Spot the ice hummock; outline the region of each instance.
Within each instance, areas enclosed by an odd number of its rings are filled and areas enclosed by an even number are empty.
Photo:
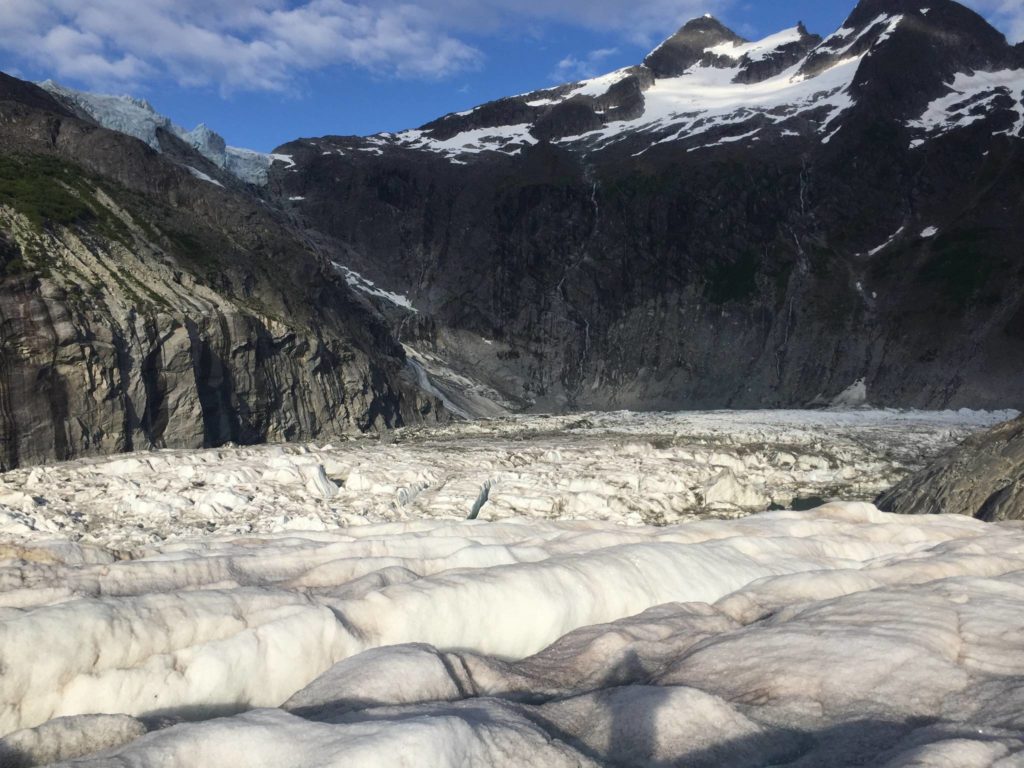
[[[738,520],[699,521],[667,528],[626,528],[612,523],[524,520],[493,523],[422,521],[317,533],[208,538],[154,547],[136,558],[93,565],[69,561],[28,541],[6,555],[0,613],[0,757],[99,766],[501,765],[1011,765],[1024,743],[1024,639],[1018,629],[1024,594],[1024,531],[960,517],[902,517],[880,513],[869,504],[834,503],[808,512],[774,512]]]

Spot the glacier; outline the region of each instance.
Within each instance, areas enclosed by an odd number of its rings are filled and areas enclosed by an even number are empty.
[[[479,511],[479,520],[533,519],[596,520],[632,525],[665,525],[703,517],[737,517],[775,507],[801,506],[816,499],[871,500],[973,431],[1011,418],[1016,412],[920,412],[847,408],[813,411],[753,411],[644,414],[624,412],[511,417],[456,423],[444,428],[412,429],[329,445],[281,445],[230,447],[202,451],[162,450],[15,470],[0,476],[0,533],[54,534],[122,550],[213,533],[234,535],[276,533],[292,530],[333,530],[374,523],[466,519],[486,489],[487,501]],[[424,376],[432,361],[414,353],[410,360]]]
[[[519,416],[347,441],[334,446],[227,447],[208,451],[158,451],[15,471],[0,477],[0,764],[7,766],[528,766],[1015,766],[1024,754],[1024,636],[1018,631],[1024,584],[1024,528],[1015,523],[990,524],[953,514],[920,518],[882,513],[867,501],[831,501],[803,511],[764,510],[769,498],[830,491],[860,499],[960,438],[1014,413],[860,410]],[[722,501],[693,505],[667,518],[632,508],[650,496],[653,507],[728,472]],[[481,497],[478,520],[465,519]]]
[[[186,130],[167,117],[158,113],[148,101],[125,95],[115,95],[84,92],[65,87],[51,80],[47,80],[38,84],[53,95],[85,113],[103,127],[137,138],[156,150],[161,151],[159,135],[162,130],[183,141],[220,169],[248,184],[263,186],[267,185],[269,168],[277,161],[283,161],[284,157],[226,145],[225,140],[203,123],[191,130]],[[203,173],[193,168],[187,168],[194,175]]]
[[[0,620],[0,654],[6,670],[0,684],[0,754],[30,762],[35,754],[69,759],[68,765],[528,765],[1007,765],[1024,744],[1020,708],[1024,645],[1016,626],[1024,590],[1021,528],[955,517],[915,518],[882,514],[868,504],[834,503],[809,512],[773,512],[738,520],[695,521],[665,528],[629,528],[598,522],[411,523],[367,526],[344,533],[210,539],[154,549],[139,559],[98,562],[99,556],[27,545],[7,568]]]

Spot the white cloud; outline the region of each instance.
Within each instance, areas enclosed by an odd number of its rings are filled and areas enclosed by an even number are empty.
[[[1017,42],[1024,40],[1024,2],[1020,0],[964,0],[965,4],[973,8],[991,20],[999,29],[1005,33],[1010,41]]]
[[[590,29],[623,33],[624,39],[643,44],[662,39],[676,30],[682,23],[706,12],[720,12],[733,5],[735,0],[477,0],[433,0],[430,5],[444,8],[455,24],[483,28],[515,23],[515,19],[554,22]]]
[[[591,78],[605,71],[605,61],[617,53],[617,48],[592,50],[580,59],[573,55],[568,55],[559,62],[555,71],[552,75],[552,79],[558,82],[576,81]]]
[[[50,29],[33,40],[38,56],[62,62],[62,75],[82,80],[101,80],[134,81],[146,75],[149,70],[146,64],[136,57],[128,54],[109,56],[104,56],[102,40],[95,34],[61,24]]]
[[[529,36],[553,23],[615,34],[625,42],[652,44],[675,30],[679,24],[704,12],[720,14],[738,5],[738,0],[355,0],[57,0],[0,0],[0,49],[11,63],[93,87],[131,87],[162,76],[187,86],[215,86],[224,91],[288,89],[301,74],[336,65],[358,67],[381,75],[408,78],[441,78],[479,66],[484,54],[465,39],[493,34]],[[1024,38],[1024,4],[1019,0],[966,0],[1016,40]],[[600,72],[600,50],[587,55],[567,57],[558,67],[568,80]]]
[[[477,66],[483,54],[462,39],[467,33],[484,34],[514,30],[525,31],[535,25],[553,22],[619,33],[638,43],[670,33],[676,24],[705,10],[724,6],[733,0],[560,0],[408,0],[396,3],[383,0],[91,0],[0,0],[0,50],[55,75],[91,86],[131,86],[161,75],[187,86],[215,85],[223,90],[281,90],[289,87],[299,74],[338,64],[362,68],[382,75],[415,78],[439,78]]]
[[[411,4],[368,5],[344,0],[307,0],[298,4],[280,0],[146,0],[89,0],[4,0],[0,5],[0,49],[52,71],[55,76],[97,85],[129,85],[162,74],[184,85],[215,85],[224,90],[280,90],[288,87],[297,74],[337,64],[356,66],[388,76],[435,78],[475,66],[481,58],[479,51],[447,32],[433,15]]]

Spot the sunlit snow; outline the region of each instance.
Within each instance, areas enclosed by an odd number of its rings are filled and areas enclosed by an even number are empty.
[[[760,61],[781,47],[802,41],[803,34],[797,26],[766,37],[759,41],[747,43],[726,43],[706,49],[710,53],[735,59],[747,58],[752,61]]]
[[[885,40],[897,27],[904,17],[881,15],[850,40],[851,30],[841,30],[826,40],[818,48],[835,56],[836,62],[823,72],[808,78],[802,72],[804,60],[772,78],[754,84],[737,79],[743,67],[801,39],[801,29],[794,27],[755,42],[738,44],[726,43],[706,49],[711,55],[734,60],[736,66],[726,67],[696,64],[679,77],[658,79],[643,92],[644,104],[642,116],[613,122],[595,130],[561,139],[561,143],[601,147],[639,133],[653,133],[658,142],[669,142],[698,136],[713,129],[746,123],[755,117],[765,118],[771,126],[814,111],[826,144],[835,132],[830,124],[855,103],[848,90],[864,55],[846,55],[864,35],[881,30],[878,43]],[[408,131],[396,137],[404,146],[443,153],[456,162],[461,155],[490,150],[517,153],[524,143],[535,143],[530,124],[467,130],[445,140],[432,139],[421,131]],[[601,97],[632,72],[629,67],[571,85],[565,92],[541,91],[525,104],[534,107],[550,106],[578,96]],[[717,139],[699,149],[757,137],[764,124],[740,136]]]
[[[418,312],[406,296],[396,293],[387,291],[376,287],[374,282],[369,280],[353,270],[336,262],[332,262],[333,267],[342,274],[350,287],[372,296],[383,299],[391,304],[415,313]],[[303,197],[292,198],[292,200],[305,200]]]
[[[476,129],[465,131],[445,140],[431,138],[421,131],[409,131],[397,135],[397,141],[404,146],[417,149],[424,149],[444,154],[451,158],[488,151],[500,151],[509,154],[518,154],[524,145],[537,144],[537,140],[530,132],[531,125],[518,125]]]
[[[642,115],[607,123],[603,127],[558,139],[563,145],[592,150],[606,147],[639,134],[649,134],[653,144],[692,139],[717,130],[714,140],[688,148],[692,151],[758,139],[761,132],[799,117],[809,119],[826,145],[843,128],[839,118],[856,103],[851,88],[860,64],[878,46],[890,39],[906,18],[903,14],[881,14],[858,30],[842,28],[828,37],[803,60],[778,75],[757,83],[742,82],[742,68],[802,39],[798,26],[751,43],[725,43],[707,48],[709,55],[734,62],[734,66],[717,66],[707,62],[696,64],[680,76],[658,79],[643,91]],[[999,132],[1017,136],[1024,134],[1024,72],[1018,70],[956,74],[948,95],[935,100],[920,118],[909,124],[919,134],[911,141],[914,148],[946,132],[984,119],[995,108],[1005,108],[1015,115],[1014,125]],[[465,164],[468,156],[491,150],[515,155],[527,144],[536,143],[530,122],[516,125],[468,129],[446,139],[435,139],[422,129],[374,138],[383,143],[394,141],[405,147],[442,153],[453,163]],[[626,68],[560,88],[520,95],[527,107],[552,107],[575,97],[605,97],[613,86],[630,76],[634,68]],[[808,76],[804,67],[813,57],[825,55],[831,63],[825,70]],[[749,126],[747,130],[722,137],[721,130],[733,126]],[[785,135],[804,135],[786,128],[778,129]],[[866,39],[874,41],[867,51],[860,44]],[[471,109],[459,116],[474,114]]]
[[[987,119],[995,109],[1006,109],[1015,116],[1013,126],[1001,132],[1013,136],[1024,136],[1024,69],[988,72],[958,73],[949,87],[949,93],[933,101],[927,108],[920,118],[910,123],[910,127],[917,130],[922,136],[911,141],[913,146],[919,146],[924,143],[926,138],[933,138]]]
[[[682,77],[657,81],[645,94],[646,108],[639,131],[659,130],[670,126],[674,130],[661,143],[698,136],[714,128],[748,122],[754,115],[762,115],[774,123],[780,123],[807,109],[822,110],[828,115],[818,130],[824,132],[831,121],[854,103],[847,91],[860,61],[859,56],[841,61],[815,78],[805,79],[798,74],[799,64],[777,76],[759,83],[745,84],[733,82],[738,70],[706,67],[695,67]],[[622,124],[614,123],[594,134],[603,139],[613,138],[623,130]]]

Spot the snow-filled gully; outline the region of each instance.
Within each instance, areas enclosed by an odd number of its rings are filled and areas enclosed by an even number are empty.
[[[262,467],[267,496],[298,506],[302,491],[319,530],[258,530],[223,524],[214,535],[196,535],[182,506],[148,512],[166,520],[139,539],[119,534],[82,495],[87,521],[48,531],[43,511],[21,514],[0,541],[0,765],[157,766],[432,766],[763,765],[1014,766],[1024,754],[1024,527],[957,517],[914,518],[888,515],[863,502],[834,502],[806,512],[775,511],[731,519],[683,517],[674,525],[649,526],[623,515],[591,520],[552,512],[495,514],[503,482],[471,486],[407,514],[427,493],[461,484],[455,476],[421,491],[379,522],[334,522],[328,509],[354,485],[373,495],[366,467],[286,462],[387,448],[411,464],[418,451],[457,455],[460,441],[467,461],[480,465],[490,440],[521,452],[562,440],[561,472],[568,475],[602,444],[623,465],[633,443],[661,434],[727,463],[760,440],[777,453],[812,448],[811,433],[898,456],[902,445],[950,440],[999,416],[990,414],[898,414],[890,411],[769,414],[615,415],[534,419],[452,427],[445,438],[414,435],[385,444],[363,441],[297,454],[247,448],[236,467],[227,451],[204,463],[196,453],[155,454],[160,475],[186,474],[208,492],[260,498],[260,481],[242,471]],[[82,487],[124,492],[112,477],[153,483],[142,455],[15,473],[0,480],[13,487],[36,471],[37,490],[59,510]],[[651,453],[634,470],[657,478],[662,462],[688,469],[681,457]],[[466,521],[466,499],[477,499],[480,520]],[[436,458],[432,472],[458,458]],[[245,503],[224,512],[244,518]],[[538,469],[537,484],[553,480]]]

